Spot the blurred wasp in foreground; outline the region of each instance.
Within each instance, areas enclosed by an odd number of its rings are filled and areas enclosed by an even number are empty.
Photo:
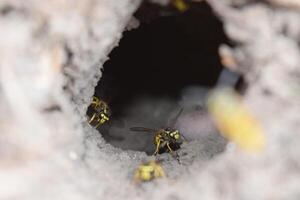
[[[154,143],[156,147],[155,151],[152,155],[162,154],[160,153],[168,152],[172,153],[178,149],[179,149],[181,144],[182,144],[182,137],[179,131],[179,130],[170,127],[166,128],[158,129],[153,129],[142,127],[134,127],[130,128],[131,131],[142,132],[155,133],[154,139]],[[182,111],[182,108],[179,113],[177,115],[174,120],[174,124],[175,124]]]
[[[241,96],[239,95],[233,90],[229,88],[222,88],[214,91],[209,97],[208,102],[208,106],[209,112],[213,118],[222,135],[239,146],[246,151],[251,152],[258,152],[262,151],[266,143],[266,139],[263,133],[262,127],[259,122],[254,116],[251,111],[245,104]]]
[[[98,127],[108,121],[111,114],[108,105],[103,101],[98,98],[99,97],[93,96],[92,102],[91,103],[88,109],[88,113],[87,111],[88,116],[90,116],[89,123],[97,129]]]
[[[147,182],[157,178],[162,178],[166,177],[166,176],[163,169],[157,161],[150,161],[139,165],[134,174],[134,180],[137,182]]]

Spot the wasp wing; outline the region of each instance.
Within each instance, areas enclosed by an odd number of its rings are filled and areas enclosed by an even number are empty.
[[[131,131],[140,132],[155,132],[158,130],[143,127],[131,127],[130,129]]]

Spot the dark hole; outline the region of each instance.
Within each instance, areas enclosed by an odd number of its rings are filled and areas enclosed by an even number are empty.
[[[152,154],[154,150],[153,138],[153,134],[147,133],[133,133],[128,130],[130,126],[144,126],[152,128],[160,128],[165,126],[170,117],[174,116],[180,109],[178,102],[181,97],[181,91],[188,86],[196,86],[211,87],[215,85],[222,69],[218,52],[218,48],[221,43],[229,43],[224,33],[222,24],[215,15],[206,2],[190,4],[190,8],[184,13],[176,12],[170,13],[166,16],[160,16],[159,11],[154,12],[157,7],[148,7],[143,6],[137,11],[136,16],[141,22],[139,28],[125,32],[120,42],[119,46],[114,49],[109,56],[111,58],[104,64],[103,75],[96,88],[95,95],[106,101],[112,110],[112,114],[110,122],[100,127],[100,131],[106,140],[116,146],[126,149],[145,151]],[[147,100],[147,106],[140,105]],[[144,99],[139,101],[136,99]],[[163,98],[163,102],[159,101]]]

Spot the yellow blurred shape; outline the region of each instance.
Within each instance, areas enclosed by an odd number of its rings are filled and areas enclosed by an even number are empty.
[[[242,102],[242,98],[235,92],[231,89],[226,88],[217,90],[211,94],[208,100],[208,107],[209,111],[216,123],[221,133],[224,137],[240,146],[244,150],[252,152],[259,152],[264,148],[265,144],[265,138],[261,127],[259,123],[250,112]]]
[[[134,178],[135,182],[146,182],[154,180],[152,179],[162,178],[166,177],[166,176],[163,169],[160,164],[155,161],[150,161],[139,165],[139,166],[137,170],[135,171]]]
[[[177,8],[179,11],[184,12],[190,7],[183,1],[185,0],[172,0],[172,2],[173,6]]]

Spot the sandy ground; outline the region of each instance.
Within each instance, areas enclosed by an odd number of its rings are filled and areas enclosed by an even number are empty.
[[[247,153],[231,143],[226,146],[226,142],[211,126],[203,128],[208,131],[202,137],[178,123],[179,128],[184,129],[191,141],[184,144],[179,152],[182,165],[167,154],[161,154],[162,165],[170,178],[137,186],[132,181],[132,174],[141,161],[151,159],[145,152],[116,148],[106,142],[97,130],[87,124],[85,113],[97,82],[101,76],[100,68],[107,59],[108,53],[118,42],[125,27],[140,2],[131,0],[65,1],[56,0],[47,2],[31,0],[26,2],[16,1],[1,1],[0,32],[0,111],[0,145],[0,199],[164,199],[299,199],[300,180],[299,145],[298,135],[300,131],[299,80],[299,43],[300,29],[297,2],[275,0],[276,4],[262,4],[254,2],[228,0],[224,1],[208,0],[224,23],[227,35],[238,44],[234,47],[222,46],[219,52],[225,56],[230,56],[229,68],[244,75],[248,85],[244,100],[263,127],[267,142],[265,150],[257,154]],[[210,124],[210,120],[206,113],[191,110],[183,114],[180,121],[192,118]],[[178,110],[170,107],[170,112],[161,114],[166,117]],[[195,126],[197,130],[204,125],[200,122],[189,126]],[[136,150],[140,150],[144,147],[136,145]],[[159,99],[157,105],[165,105]]]

